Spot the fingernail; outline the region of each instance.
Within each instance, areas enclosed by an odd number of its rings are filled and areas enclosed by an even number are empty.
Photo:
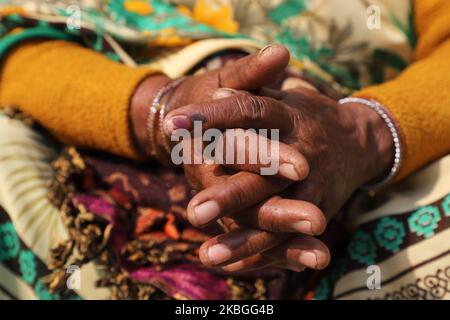
[[[317,255],[312,252],[307,251],[303,251],[300,253],[299,260],[300,264],[302,264],[310,268],[316,269],[318,264],[317,259]]]
[[[280,165],[279,170],[280,175],[287,178],[291,180],[297,181],[300,180],[300,177],[297,172],[293,164],[288,163],[284,163]]]
[[[239,270],[243,268],[244,267],[244,263],[242,261],[238,261],[238,262],[233,263],[226,266],[222,267],[223,270],[227,272],[234,272]]]
[[[232,255],[232,253],[230,249],[226,246],[222,244],[217,244],[215,245],[214,245],[208,249],[208,257],[211,262],[215,265],[220,264],[230,259]]]
[[[302,265],[298,266],[300,265],[295,265],[289,264],[288,268],[293,271],[298,272],[303,272],[306,268],[306,267]]]
[[[309,221],[303,220],[305,221],[300,221],[293,224],[293,228],[297,231],[303,233],[312,234],[312,223]]]
[[[269,52],[271,47],[273,46],[273,44],[269,44],[271,45],[268,45],[264,47],[259,51],[258,56],[260,57]]]
[[[210,200],[196,206],[194,209],[194,215],[195,215],[194,219],[197,225],[200,226],[204,225],[208,223],[219,216],[220,212],[220,208],[217,202],[212,200]]]
[[[174,116],[166,121],[165,124],[165,128],[167,133],[170,134],[177,129],[185,129],[189,130],[192,128],[192,124],[190,119],[186,116]]]
[[[213,99],[220,99],[229,97],[234,95],[238,92],[236,90],[228,88],[223,88],[216,90],[213,95]]]

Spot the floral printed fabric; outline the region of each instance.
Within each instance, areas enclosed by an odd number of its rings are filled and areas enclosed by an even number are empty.
[[[419,207],[412,211],[398,214],[389,214],[359,226],[356,232],[346,241],[341,242],[339,247],[334,249],[334,258],[332,264],[322,276],[318,285],[310,294],[313,298],[318,300],[335,298],[346,299],[358,299],[362,298],[381,299],[450,299],[450,252],[448,248],[448,242],[450,235],[450,216],[448,212],[450,200],[450,193],[428,205]],[[356,282],[354,274],[374,265],[380,267],[382,274],[381,290],[369,290],[362,281]],[[356,285],[350,290],[341,288],[347,286],[342,284],[345,280]],[[414,247],[419,248],[413,255]],[[433,246],[429,245],[434,240]]]
[[[43,282],[43,277],[50,274],[50,270],[21,240],[13,224],[9,219],[8,215],[0,205],[0,263],[11,271],[13,276],[22,281],[34,291],[35,298],[43,300],[75,299],[80,298],[75,293],[66,291],[62,294],[54,293],[49,292],[47,284]],[[16,299],[24,298],[18,293],[14,293],[8,292],[9,298]],[[6,276],[0,272],[0,279]],[[4,289],[0,280],[0,290]],[[9,279],[8,283],[12,283],[11,279]]]
[[[19,251],[20,247],[20,243],[12,223],[6,223],[0,226],[0,261],[11,259],[16,257]]]
[[[107,272],[98,285],[112,287],[112,299],[241,299],[245,298],[260,299],[271,295],[266,286],[270,278],[279,278],[285,272],[272,270],[238,277],[231,277],[219,271],[204,268],[198,258],[198,247],[213,234],[217,234],[220,228],[216,226],[208,230],[199,230],[192,227],[184,219],[187,202],[191,196],[191,191],[182,172],[178,172],[154,166],[150,169],[142,167],[131,162],[116,161],[108,155],[100,154],[79,153],[73,149],[68,149],[54,164],[57,175],[52,187],[51,198],[59,206],[72,238],[82,257],[76,264],[78,265],[96,256],[100,256],[99,263]],[[65,272],[66,266],[78,253],[70,251],[75,247],[62,245],[64,254],[56,257],[54,265],[58,265],[50,279],[50,283],[64,282],[64,278],[58,278],[59,274]],[[68,188],[73,189],[73,193],[63,192]],[[106,247],[101,243],[107,243]]]
[[[412,6],[410,0],[389,1],[385,0],[172,0],[111,0],[95,1],[81,0],[47,1],[23,0],[2,0],[0,4],[1,23],[0,36],[0,48],[12,45],[11,36],[25,38],[41,35],[45,37],[77,40],[94,49],[103,52],[112,59],[125,62],[131,60],[138,63],[149,63],[149,57],[157,56],[154,49],[184,46],[196,40],[212,38],[250,38],[265,44],[275,42],[282,43],[290,49],[293,57],[291,66],[296,71],[321,80],[339,88],[344,93],[393,78],[410,63],[415,41],[412,19]],[[379,22],[380,30],[369,27],[373,21]],[[35,34],[17,36],[21,32],[29,32],[35,28]],[[61,33],[49,32],[48,28],[59,29]],[[148,49],[154,50],[150,55]]]

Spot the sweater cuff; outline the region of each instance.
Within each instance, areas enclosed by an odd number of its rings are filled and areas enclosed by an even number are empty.
[[[450,93],[448,89],[450,82],[450,74],[442,70],[450,70],[450,41],[448,41],[427,58],[415,63],[408,68],[396,79],[378,86],[369,87],[358,92],[353,96],[373,99],[386,106],[395,121],[400,129],[404,157],[397,180],[402,179],[428,163],[441,157],[450,151]]]
[[[39,122],[63,142],[114,153],[121,156],[140,159],[133,142],[129,116],[130,100],[141,81],[157,70],[147,68],[134,68],[122,65],[108,59],[100,54],[73,43],[61,41],[50,41],[20,46],[7,58],[1,71],[0,104],[17,107]]]

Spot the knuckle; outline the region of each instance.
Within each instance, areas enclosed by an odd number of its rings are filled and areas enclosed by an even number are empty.
[[[281,232],[283,228],[280,224],[280,219],[283,215],[283,211],[281,207],[277,206],[271,206],[267,208],[262,207],[261,209],[261,213],[259,221],[260,227],[266,230],[273,232]]]
[[[249,195],[248,197],[247,191],[242,182],[230,180],[228,184],[228,186],[225,190],[225,192],[229,195],[226,198],[230,200],[233,207],[237,209],[237,210],[240,209],[248,203]]]
[[[261,247],[261,242],[259,239],[250,239],[250,240],[245,242],[243,248],[242,255],[251,255],[255,254],[259,252]]]
[[[238,104],[240,112],[243,117],[244,121],[253,122],[261,121],[265,119],[269,116],[269,109],[266,100],[258,97],[252,96],[245,96],[238,99],[239,103]]]

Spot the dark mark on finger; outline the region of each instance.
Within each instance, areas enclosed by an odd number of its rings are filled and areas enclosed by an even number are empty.
[[[189,117],[193,123],[195,121],[200,121],[204,123],[208,122],[207,121],[207,119],[204,115],[197,113],[190,115]]]

